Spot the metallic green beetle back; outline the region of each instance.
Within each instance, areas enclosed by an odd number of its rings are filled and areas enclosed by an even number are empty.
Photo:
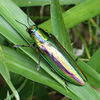
[[[58,74],[59,75],[64,79],[74,84],[79,85],[84,85],[86,80],[86,79],[82,72],[76,63],[70,55],[64,48],[57,40],[53,35],[50,35],[42,29],[37,27],[38,26],[31,26],[31,27],[27,29],[27,30],[31,37],[35,40],[36,44],[39,49],[39,51],[41,55],[50,65]]]

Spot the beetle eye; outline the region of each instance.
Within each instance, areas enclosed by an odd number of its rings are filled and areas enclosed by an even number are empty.
[[[31,34],[33,31],[33,29],[28,29],[28,33]]]

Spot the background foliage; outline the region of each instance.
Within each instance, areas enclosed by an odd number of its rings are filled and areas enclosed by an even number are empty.
[[[99,47],[100,39],[99,16],[100,10],[100,1],[98,0],[60,0],[60,2],[57,0],[24,0],[12,0],[14,1],[8,0],[0,0],[0,46],[1,44],[0,51],[0,71],[1,75],[0,82],[0,87],[1,85],[0,92],[1,93],[0,97],[2,100],[5,98],[8,100],[13,99],[14,95],[17,100],[21,99],[22,100],[33,99],[33,100],[37,98],[37,100],[49,100],[49,99],[53,100],[52,95],[53,94],[57,95],[56,89],[59,93],[61,99],[63,95],[68,97],[72,99],[79,100],[81,99],[86,100],[99,100],[100,96],[100,92],[96,90],[91,87],[92,86],[99,88],[100,88],[100,74],[99,76],[100,70],[99,71],[100,63],[100,51]],[[75,51],[74,52],[78,52],[78,55],[82,55],[79,57],[86,60],[84,61],[78,59],[77,63],[85,75],[87,79],[85,86],[76,86],[72,84],[68,83],[68,85],[67,90],[63,79],[59,77],[56,73],[52,72],[49,65],[41,57],[41,67],[39,71],[36,70],[37,65],[38,61],[38,56],[34,48],[26,48],[14,49],[13,46],[15,44],[23,45],[28,45],[33,43],[33,41],[29,36],[26,31],[25,27],[16,22],[15,20],[17,20],[22,23],[23,23],[28,26],[27,20],[27,16],[28,15],[23,12],[26,12],[26,5],[28,6],[30,17],[30,25],[34,25],[33,21],[40,27],[49,32],[47,33],[52,33],[66,49],[71,55],[74,59],[78,58],[73,54],[73,49]],[[82,50],[79,49],[84,45]],[[59,4],[59,3],[61,4],[61,9]],[[48,86],[50,87],[45,87],[44,85]],[[79,53],[79,50],[80,50],[81,53]],[[72,47],[71,45],[72,42]]]

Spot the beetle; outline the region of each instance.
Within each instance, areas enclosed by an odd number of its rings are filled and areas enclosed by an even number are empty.
[[[86,79],[86,78],[78,66],[76,62],[71,56],[59,42],[52,34],[49,34],[41,28],[40,28],[35,25],[31,25],[33,26],[28,27],[22,23],[21,23],[17,21],[19,23],[25,26],[26,26],[27,29],[25,30],[29,33],[30,37],[34,39],[34,44],[30,46],[36,46],[36,48],[41,56],[48,62],[51,67],[58,75],[64,79],[64,80],[76,85],[81,85],[81,86],[85,85]],[[27,46],[21,45],[16,45],[13,47],[25,47]],[[39,62],[38,67],[40,66],[40,60]]]

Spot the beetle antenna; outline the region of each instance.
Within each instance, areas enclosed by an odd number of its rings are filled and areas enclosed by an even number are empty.
[[[23,25],[27,28],[28,28],[26,25],[16,20],[15,21]]]
[[[30,27],[31,25],[29,23],[29,13],[27,5],[26,4],[27,14],[27,22]]]

